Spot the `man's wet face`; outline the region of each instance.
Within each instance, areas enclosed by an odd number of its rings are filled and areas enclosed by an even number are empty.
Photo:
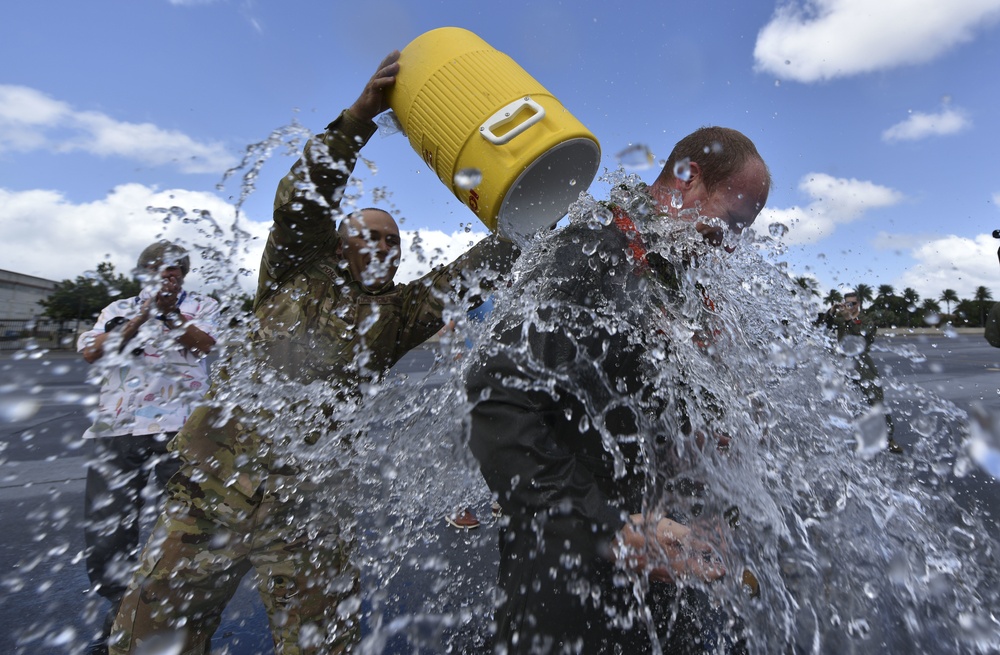
[[[752,224],[765,205],[769,193],[768,174],[766,168],[762,161],[755,159],[747,163],[742,170],[709,191],[700,178],[688,189],[683,192],[682,217],[686,209],[696,209],[699,219],[719,219],[725,222],[731,232],[738,235]],[[722,229],[699,220],[697,226],[698,231],[714,246],[721,245],[724,235]]]
[[[389,214],[376,210],[365,210],[347,219],[346,231],[342,231],[342,239],[341,254],[345,261],[352,276],[366,286],[375,289],[382,287],[393,280],[400,261],[401,241],[398,226]]]

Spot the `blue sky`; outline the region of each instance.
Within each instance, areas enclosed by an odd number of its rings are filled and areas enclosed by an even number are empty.
[[[205,224],[168,221],[146,207],[208,210],[228,233],[240,185],[232,180],[218,190],[223,171],[239,162],[247,147],[292,124],[316,132],[353,101],[383,55],[431,29],[451,25],[467,28],[515,59],[596,135],[602,146],[602,169],[618,167],[615,155],[631,144],[644,144],[661,160],[679,138],[704,124],[734,126],[753,138],[776,181],[758,229],[777,221],[789,226],[783,258],[794,274],[816,276],[821,290],[863,282],[914,288],[926,297],[950,287],[966,298],[983,284],[1000,300],[1000,273],[992,231],[1000,227],[1000,0],[845,0],[654,2],[531,1],[483,2],[368,0],[364,2],[225,0],[43,1],[8,4],[0,35],[0,268],[56,279],[74,277],[107,258],[125,271],[140,249],[160,234],[198,244],[209,238],[193,232]],[[452,254],[486,231],[425,166],[402,135],[376,135],[363,152],[378,171],[358,165],[366,205],[385,192],[408,237],[418,230],[424,243]],[[239,252],[232,266],[256,270],[276,183],[294,159],[279,147],[265,164],[240,216],[240,227],[258,237]],[[411,277],[420,266],[413,258],[400,274]],[[655,167],[637,172],[648,182],[659,172]],[[600,199],[607,191],[597,182],[589,191]]]

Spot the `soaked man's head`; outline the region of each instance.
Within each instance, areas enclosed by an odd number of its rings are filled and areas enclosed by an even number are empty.
[[[380,290],[392,282],[400,262],[401,252],[401,240],[398,226],[392,216],[384,210],[375,208],[366,208],[353,213],[343,219],[337,229],[341,238],[338,254],[346,263],[351,276],[369,290]]]
[[[738,234],[752,224],[766,203],[771,185],[770,172],[752,141],[737,130],[721,127],[704,127],[683,138],[672,151],[663,170],[651,188],[654,196],[667,213],[677,218],[702,219],[721,219],[733,233]],[[722,242],[722,232],[699,222],[698,229],[714,244]]]

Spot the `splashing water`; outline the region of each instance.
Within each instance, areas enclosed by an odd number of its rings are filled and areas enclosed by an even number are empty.
[[[468,190],[473,189],[481,183],[483,178],[482,173],[479,169],[471,168],[467,168],[458,171],[454,177],[454,182],[457,187]]]
[[[655,159],[653,154],[649,147],[644,144],[638,143],[629,146],[617,153],[615,156],[620,165],[630,170],[645,170],[652,166]]]
[[[669,406],[684,403],[688,427],[672,411],[642,419],[647,479],[643,507],[686,518],[716,544],[730,576],[704,588],[741,632],[750,652],[920,651],[929,642],[946,652],[988,651],[1000,646],[998,624],[991,612],[999,601],[993,538],[978,517],[958,504],[951,480],[954,445],[965,432],[965,413],[921,389],[887,381],[886,389],[911,398],[914,410],[892,410],[907,417],[920,439],[904,458],[886,454],[887,427],[881,407],[869,408],[850,378],[856,347],[840,348],[814,326],[812,309],[801,301],[793,280],[750,243],[730,255],[706,246],[691,228],[653,219],[640,194],[612,179],[616,202],[630,209],[665,259],[687,267],[676,293],[647,285],[638,304],[663,308],[654,325],[670,339],[667,351],[654,351],[653,393]],[[477,466],[463,447],[465,411],[459,378],[450,377],[432,399],[408,385],[382,390],[376,406],[413,408],[400,416],[381,416],[391,437],[379,451],[393,461],[393,477],[378,482],[399,511],[415,518],[433,512],[443,498],[458,503],[477,492],[475,484],[455,481],[441,487],[438,477],[459,457],[473,472]],[[506,317],[537,314],[537,282],[557,267],[550,258],[558,232],[539,235],[523,254],[513,273],[514,286],[496,292],[496,309],[487,327],[503,324]],[[615,380],[589,379],[586,384],[549,370],[553,381],[579,398],[594,399],[595,387],[615,391]],[[621,467],[626,458],[603,424],[608,410],[592,403],[579,430],[598,429]],[[393,456],[397,441],[432,435],[434,447],[417,455]],[[571,210],[571,221],[593,231],[595,203],[582,198]],[[402,520],[395,525],[393,545],[413,544],[405,532],[420,525]],[[747,594],[738,571],[748,571],[759,584],[759,597]],[[485,329],[473,335],[475,346],[488,355],[494,348]],[[726,449],[698,445],[707,435],[728,436]],[[634,333],[625,316],[604,327],[612,333]],[[606,257],[582,236],[578,248],[592,257]],[[469,357],[450,363],[452,373],[464,373]],[[969,452],[998,452],[982,446],[975,436]],[[672,435],[669,449],[649,435]],[[525,365],[545,369],[524,350]],[[770,301],[759,303],[762,289]]]
[[[675,291],[648,284],[637,291],[636,308],[661,307],[656,317],[628,315],[605,327],[628,335],[649,324],[665,337],[663,347],[650,349],[652,395],[666,406],[684,405],[688,426],[672,411],[643,417],[644,508],[683,517],[716,546],[729,574],[721,582],[702,587],[741,631],[751,652],[915,652],[931,644],[942,652],[986,652],[1000,647],[997,621],[991,613],[1000,600],[994,559],[996,543],[978,517],[958,505],[949,476],[977,464],[996,476],[1000,438],[995,415],[978,412],[967,442],[964,413],[928,392],[887,380],[886,390],[912,400],[906,420],[920,439],[904,459],[884,454],[886,427],[880,408],[869,408],[848,377],[858,344],[837,345],[817,329],[796,285],[750,235],[732,255],[706,246],[691,226],[662,222],[630,176],[610,175],[614,202],[626,208],[662,258],[685,270]],[[471,325],[464,306],[449,304],[446,312],[471,349],[458,338],[442,338],[435,368],[420,382],[403,376],[367,381],[361,404],[345,404],[334,387],[280,382],[248,362],[215,401],[226,411],[249,397],[261,397],[260,406],[283,417],[275,440],[303,462],[314,482],[338,492],[321,497],[314,519],[321,522],[346,505],[357,518],[343,529],[357,536],[365,595],[358,600],[367,625],[359,652],[378,653],[401,640],[410,652],[455,650],[456,636],[492,613],[491,589],[483,589],[479,563],[450,558],[435,527],[450,508],[488,504],[490,497],[467,446],[468,402],[463,382],[474,351],[491,352],[490,331],[507,317],[537,313],[539,299],[532,291],[554,266],[550,247],[561,231],[544,232],[528,245],[511,276],[513,285],[495,292],[496,309],[484,325]],[[205,278],[233,300],[244,272],[231,264],[250,247],[249,236],[233,224],[229,241],[219,242],[220,224],[207,212],[152,208],[156,216],[203,226],[199,242],[186,244],[203,259]],[[237,209],[252,191],[262,165],[279,147],[298,148],[302,132],[292,127],[249,149],[240,170],[245,170]],[[614,229],[608,207],[584,195],[570,210],[571,228]],[[232,328],[223,338],[238,363],[254,320],[243,315],[235,302],[225,303]],[[627,459],[604,425],[608,408],[591,405],[578,424],[581,431],[597,429],[621,468]],[[411,606],[401,602],[398,581],[417,569],[432,581]],[[72,634],[46,623],[26,636],[24,643],[74,641]],[[559,383],[581,398],[593,398],[593,388],[564,377]],[[746,569],[759,582],[760,596],[746,594],[740,573]],[[31,403],[0,407],[5,417],[33,412]],[[321,431],[320,442],[308,449],[299,442],[303,431]],[[580,240],[580,253],[605,257],[592,240]],[[8,591],[26,583],[25,571],[5,581]],[[597,380],[609,393],[621,394],[615,380]],[[52,514],[38,522],[56,526],[68,517]],[[38,567],[47,555],[29,561],[24,569]],[[421,251],[403,255],[434,259]],[[726,436],[725,448],[709,447]],[[670,435],[666,445],[652,435]]]

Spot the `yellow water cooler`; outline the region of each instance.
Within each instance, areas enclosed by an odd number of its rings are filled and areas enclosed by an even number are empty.
[[[544,227],[552,226],[566,213],[569,205],[590,185],[599,169],[600,149],[597,139],[540,84],[507,55],[496,50],[471,31],[445,26],[417,37],[401,51],[399,74],[388,95],[389,103],[403,127],[411,145],[459,200],[468,206],[490,230],[517,241]]]

